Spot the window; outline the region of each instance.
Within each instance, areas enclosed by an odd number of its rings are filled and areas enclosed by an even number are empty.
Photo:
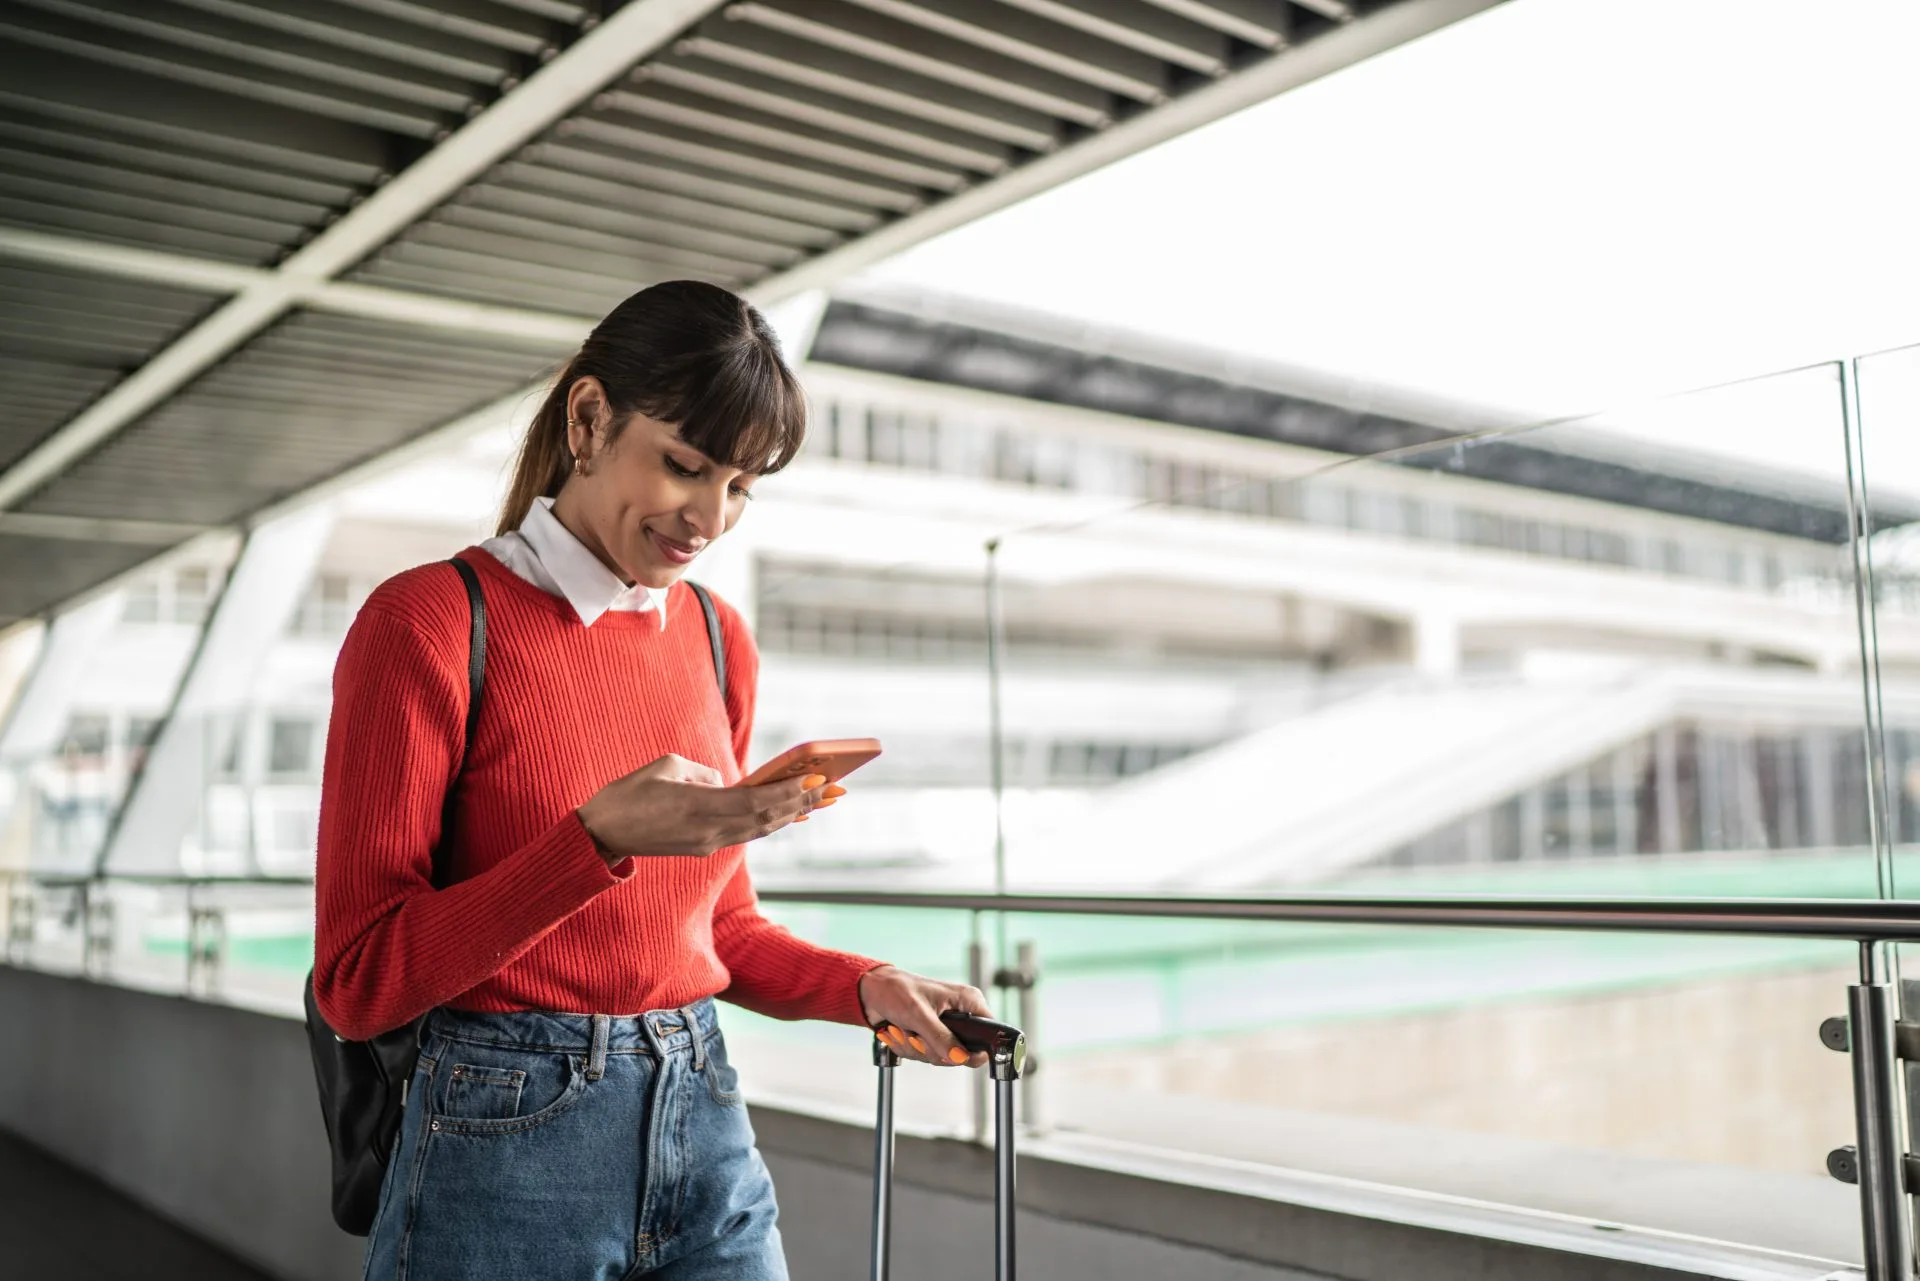
[[[157,577],[148,575],[130,585],[122,620],[131,623],[158,623],[160,616],[160,589]]]
[[[70,717],[63,740],[63,751],[70,750],[80,756],[103,757],[107,752],[110,735],[110,725],[108,717],[102,714],[82,713]]]
[[[204,621],[212,596],[212,574],[206,566],[186,566],[174,573],[172,621],[187,624],[198,624]]]
[[[354,613],[353,584],[347,576],[334,573],[322,573],[317,575],[302,602],[293,624],[295,632],[302,635],[337,637],[345,634]]]
[[[269,724],[268,772],[275,775],[303,775],[311,772],[314,764],[315,723],[309,718],[274,717]]]

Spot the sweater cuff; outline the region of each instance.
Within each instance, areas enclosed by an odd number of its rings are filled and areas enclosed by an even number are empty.
[[[830,1004],[820,1017],[827,1021],[862,1027],[871,1027],[859,991],[860,981],[869,973],[892,963],[849,954],[835,954],[833,961],[844,977],[844,981],[837,984],[830,978],[822,989],[830,993],[837,987],[844,995],[844,1007],[835,1010]]]
[[[631,860],[625,860],[621,874],[611,870],[577,816],[572,811],[501,866],[503,892],[523,905],[529,920],[540,922],[542,927],[557,923],[605,890],[632,875]]]

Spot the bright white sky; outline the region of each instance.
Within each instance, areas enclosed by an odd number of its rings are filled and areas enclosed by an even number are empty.
[[[985,298],[1542,417],[1612,407],[1609,429],[1833,476],[1843,467],[1831,378],[1797,378],[1653,409],[1623,409],[1647,397],[1920,340],[1920,2],[1890,0],[1516,0],[936,240],[876,268],[872,276]],[[1920,494],[1920,358],[1867,367],[1868,447],[1881,490]]]

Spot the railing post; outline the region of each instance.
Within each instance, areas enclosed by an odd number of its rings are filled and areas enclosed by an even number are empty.
[[[989,1083],[987,1074],[974,1071],[971,1075],[971,1111],[973,1143],[984,1146],[990,1140],[989,1097]],[[979,913],[974,913],[974,937],[968,946],[967,972],[969,985],[984,992],[988,985],[988,978],[985,945],[979,934]]]
[[[209,995],[220,987],[223,976],[225,955],[227,950],[227,929],[224,906],[217,904],[201,906],[193,903],[190,886],[188,905],[187,972],[186,986],[190,995],[198,988]]]
[[[23,958],[30,954],[36,930],[36,901],[34,884],[23,874],[8,873],[6,877],[7,889],[7,925],[5,955],[10,961],[14,956],[17,943]]]
[[[82,932],[82,970],[90,977],[99,972],[103,976],[109,964],[114,944],[116,907],[102,880],[94,879],[82,883],[79,888],[80,924]]]
[[[1026,1085],[1021,1103],[1024,1128],[1030,1133],[1041,1133],[1043,1126],[1038,1094],[1032,1078],[1040,1063],[1031,1048],[1037,1043],[1039,971],[1036,945],[1031,939],[1017,943],[1015,968],[998,970],[993,977],[993,983],[1003,999],[1008,991],[1016,993],[1019,1023],[1025,1036],[1027,1047],[1024,1066]]]
[[[1856,1156],[1862,1215],[1864,1260],[1868,1281],[1912,1281],[1914,1274],[1909,1208],[1905,1186],[1892,986],[1884,982],[1876,943],[1861,943],[1861,982],[1849,988],[1849,1024],[1857,1138]]]

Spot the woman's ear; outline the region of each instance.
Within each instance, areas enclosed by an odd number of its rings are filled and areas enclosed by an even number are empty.
[[[575,381],[568,393],[567,441],[569,450],[575,459],[584,460],[593,458],[604,445],[608,407],[604,388],[596,377],[584,376]]]

